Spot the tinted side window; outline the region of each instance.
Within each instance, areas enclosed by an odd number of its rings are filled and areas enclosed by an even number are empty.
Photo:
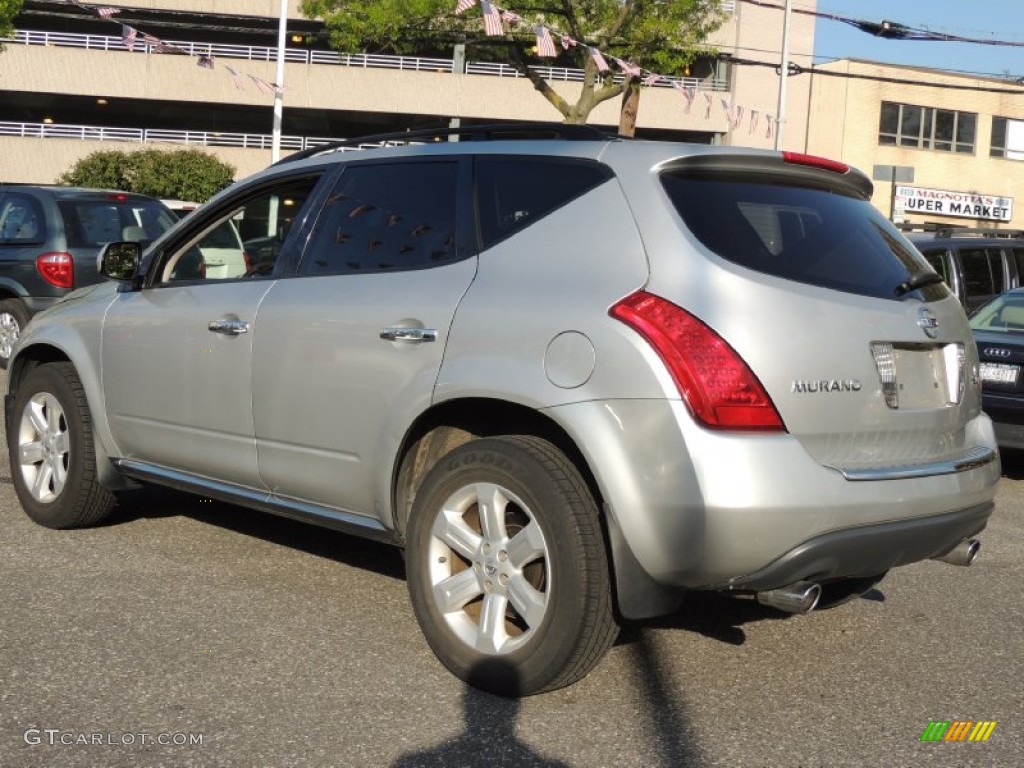
[[[119,200],[115,196],[110,199],[78,200],[60,200],[58,204],[64,223],[68,248],[97,247],[107,242],[124,241],[151,241],[156,239],[176,221],[174,215],[157,201]]]
[[[44,215],[41,207],[35,199],[22,194],[10,193],[3,198],[0,204],[0,244],[13,245],[41,244],[46,238],[46,231]]]
[[[516,231],[531,224],[612,177],[610,169],[597,162],[542,157],[500,156],[483,156],[476,159],[476,187],[479,204],[479,218],[483,247],[487,248]]]
[[[433,266],[457,260],[460,256],[456,241],[456,200],[458,164],[453,161],[407,162],[355,165],[346,168],[320,214],[302,261],[301,274],[335,274],[353,272],[361,273]]]
[[[1003,273],[1000,249],[992,248],[962,248],[959,252],[964,277],[965,291],[970,307],[976,306],[978,302],[1003,291]]]
[[[898,298],[897,287],[909,276],[932,270],[919,252],[867,201],[823,189],[796,186],[758,176],[668,173],[662,176],[663,186],[690,231],[710,250],[729,261],[769,275],[844,292],[888,299]],[[948,290],[942,283],[922,288],[922,293],[929,301],[948,295]]]
[[[937,273],[941,276],[948,286],[952,286],[953,282],[951,279],[949,265],[949,256],[945,249],[935,249],[922,252],[925,258]]]
[[[1015,247],[1011,249],[1012,257],[1015,263],[1018,277],[1018,285],[1024,284],[1024,248]]]

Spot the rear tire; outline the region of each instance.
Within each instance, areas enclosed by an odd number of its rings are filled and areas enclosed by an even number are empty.
[[[20,337],[29,320],[28,312],[23,303],[17,299],[7,299],[0,302],[0,366],[6,367],[11,356],[14,345]]]
[[[72,363],[58,362],[39,366],[29,372],[16,389],[11,421],[6,428],[13,485],[27,515],[42,526],[58,529],[82,527],[96,524],[110,513],[117,501],[112,493],[100,486],[97,475],[92,422],[83,388]]]
[[[554,445],[535,437],[510,436],[474,440],[451,451],[430,471],[416,495],[408,531],[406,556],[408,583],[413,608],[426,639],[441,662],[458,677],[482,689],[507,696],[528,695],[567,686],[581,679],[597,665],[619,632],[613,616],[608,562],[596,504],[575,466]]]

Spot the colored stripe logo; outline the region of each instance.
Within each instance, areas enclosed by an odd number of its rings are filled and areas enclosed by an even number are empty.
[[[997,721],[930,721],[919,739],[923,742],[956,741],[983,742],[988,740],[997,725]]]

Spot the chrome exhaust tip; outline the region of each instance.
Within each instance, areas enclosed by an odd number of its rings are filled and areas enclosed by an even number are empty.
[[[821,596],[822,590],[820,584],[805,581],[801,581],[790,585],[776,589],[757,592],[755,597],[759,603],[793,614],[805,614],[811,611],[816,607]]]
[[[959,566],[969,566],[973,564],[977,558],[980,551],[980,541],[976,539],[965,539],[956,545],[954,548],[944,555],[934,558],[936,560]]]

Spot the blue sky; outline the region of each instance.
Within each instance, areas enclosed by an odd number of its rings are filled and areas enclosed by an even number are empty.
[[[890,0],[818,0],[817,11],[876,23],[886,20],[936,32],[995,41],[1021,43],[1020,47],[970,44],[957,42],[898,40],[877,38],[846,23],[818,18],[816,25],[814,53],[816,62],[849,57],[999,76],[1024,77],[1024,0],[907,0],[901,3]],[[809,6],[802,0],[792,0],[794,9]],[[790,44],[794,52],[805,53],[794,39]]]

